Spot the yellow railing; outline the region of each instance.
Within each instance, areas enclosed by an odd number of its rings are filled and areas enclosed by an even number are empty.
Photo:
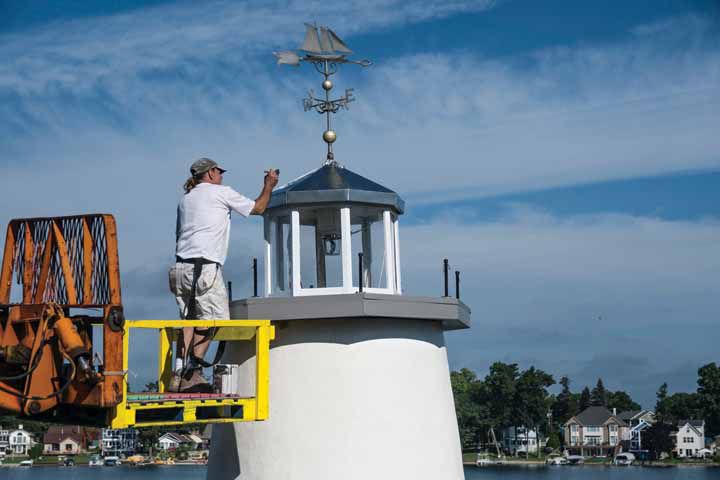
[[[269,406],[269,342],[275,338],[275,331],[269,320],[129,320],[125,322],[123,340],[123,374],[126,379],[123,383],[122,402],[112,409],[108,423],[113,428],[173,425],[188,423],[221,423],[245,421],[258,421],[267,419]],[[234,341],[247,341],[255,339],[256,357],[255,394],[250,397],[221,397],[180,400],[176,399],[168,400],[162,398],[172,375],[172,345],[178,334],[179,329],[184,327],[218,328],[213,340]],[[131,330],[140,328],[159,330],[158,371],[158,395],[150,400],[133,400],[128,398],[127,377]],[[217,415],[206,415],[210,411]]]

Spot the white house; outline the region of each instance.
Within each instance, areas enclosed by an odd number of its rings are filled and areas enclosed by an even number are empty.
[[[537,430],[529,429],[524,426],[514,427],[506,427],[502,432],[503,437],[503,449],[512,455],[528,454],[535,455],[538,453],[538,448],[542,448],[545,444],[542,437],[538,440]]]
[[[637,410],[635,411],[626,411],[619,414],[618,418],[626,423],[629,427],[629,444],[624,445],[631,453],[642,453],[646,452],[642,445],[642,435],[645,430],[655,423],[656,420],[654,412],[647,410]]]
[[[8,441],[8,450],[14,455],[27,455],[29,451],[35,443],[32,434],[31,434],[23,429],[23,425],[18,425],[18,428],[9,432]]]
[[[160,449],[165,450],[174,450],[178,448],[183,445],[189,444],[190,440],[184,435],[172,432],[169,432],[164,434],[159,438],[158,442]]]
[[[0,455],[4,454],[9,448],[9,439],[10,431],[6,429],[3,429],[1,425],[0,428]]]
[[[676,444],[675,452],[678,458],[687,458],[700,456],[700,450],[705,447],[705,424],[704,420],[681,420],[678,424],[678,430],[676,434]]]
[[[137,447],[138,430],[130,428],[124,429],[102,429],[102,438],[101,443],[103,456],[110,455],[125,456],[134,454]]]

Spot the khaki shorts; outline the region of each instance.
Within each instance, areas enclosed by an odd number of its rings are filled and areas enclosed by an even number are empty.
[[[198,279],[196,291],[196,306],[197,320],[222,320],[230,318],[228,297],[222,274],[222,268],[215,264],[205,264],[202,269],[202,273]],[[176,299],[180,313],[180,318],[185,319],[187,314],[187,304],[190,300],[194,265],[190,263],[176,263],[169,269],[169,286]]]

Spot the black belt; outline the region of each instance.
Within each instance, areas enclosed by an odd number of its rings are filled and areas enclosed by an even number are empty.
[[[178,263],[199,264],[199,265],[214,264],[219,265],[219,263],[214,261],[208,260],[202,257],[192,258],[185,259],[178,256],[176,256],[176,262]]]
[[[197,319],[197,307],[196,292],[198,280],[202,272],[202,266],[210,264],[214,264],[220,267],[218,262],[211,261],[201,257],[184,259],[176,255],[176,262],[181,263],[194,264],[191,290],[191,294],[186,306],[187,310],[186,319]],[[220,341],[214,359],[212,363],[205,362],[204,359],[196,357],[193,352],[195,345],[191,342],[186,353],[186,358],[191,355],[199,365],[206,368],[212,367],[220,362],[225,350],[225,341]],[[205,338],[205,341],[211,341],[217,332],[217,328],[206,330],[202,334],[196,327],[195,331]]]

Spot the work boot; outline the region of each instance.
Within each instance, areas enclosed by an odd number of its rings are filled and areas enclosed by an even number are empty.
[[[166,391],[173,393],[177,393],[180,391],[180,387],[182,382],[182,371],[177,369],[173,374],[167,386]]]
[[[179,391],[182,393],[212,393],[213,391],[212,387],[202,375],[202,368],[194,368],[192,369],[188,369],[182,377]]]

